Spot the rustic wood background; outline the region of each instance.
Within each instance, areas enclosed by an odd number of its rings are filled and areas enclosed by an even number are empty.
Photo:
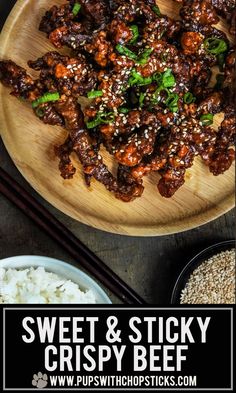
[[[179,273],[188,260],[203,248],[219,241],[234,238],[235,228],[235,210],[208,224],[190,231],[170,236],[142,238],[129,237],[109,234],[83,225],[59,212],[38,196],[22,177],[15,167],[0,141],[0,165],[6,170],[43,204],[118,274],[142,296],[151,304],[168,304],[174,283]],[[58,258],[70,262],[74,262],[63,250],[42,232],[27,218],[0,195],[0,258],[16,255],[28,254],[45,255]],[[0,28],[2,27],[7,16],[16,0],[0,1]],[[113,302],[119,302],[113,296]]]

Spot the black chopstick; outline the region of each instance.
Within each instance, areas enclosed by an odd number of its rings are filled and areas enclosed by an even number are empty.
[[[70,231],[59,221],[43,206],[20,185],[6,172],[0,167],[0,191],[4,196],[18,207],[23,213],[29,217],[42,229],[55,240],[82,266],[120,299],[125,303],[130,304],[145,304],[146,302],[131,288],[122,280],[99,258],[90,250]]]

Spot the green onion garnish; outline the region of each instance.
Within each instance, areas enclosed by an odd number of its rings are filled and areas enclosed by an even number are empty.
[[[167,72],[166,70],[162,77],[162,83],[163,87],[168,88],[172,87],[174,86],[176,81],[175,82],[175,78],[173,74],[172,75],[172,71],[171,69],[167,69]]]
[[[45,112],[42,108],[37,108],[35,112],[38,117],[41,118],[44,116]]]
[[[184,99],[184,103],[189,104],[190,104],[196,101],[196,99],[191,92],[187,92],[186,94],[185,92],[183,99]]]
[[[165,105],[173,112],[177,112],[178,110],[178,104],[179,98],[178,94],[174,93],[170,93],[168,97],[165,101]]]
[[[115,117],[114,113],[113,112],[105,113],[101,112],[103,113],[99,113],[99,117],[100,117],[102,123],[108,124],[114,121]]]
[[[153,94],[153,102],[158,103],[158,102],[160,99],[160,98],[158,99],[159,96],[161,91],[164,90],[162,85],[158,87]]]
[[[126,47],[120,44],[117,44],[116,46],[116,50],[122,55],[124,55],[133,60],[137,60],[137,55]]]
[[[133,36],[131,40],[130,39],[129,44],[133,44],[136,43],[137,40],[139,36],[139,30],[137,25],[133,25],[129,28],[131,28]]]
[[[139,97],[139,106],[142,107],[144,103],[145,97],[145,93],[141,92],[140,96]]]
[[[87,96],[89,99],[93,99],[99,97],[101,97],[103,94],[102,90],[93,90],[89,92],[88,92]]]
[[[41,104],[54,101],[58,101],[60,98],[60,96],[58,92],[54,93],[46,93],[42,96],[40,97],[36,100],[32,102],[32,107],[35,108],[39,106]]]
[[[134,69],[131,71],[131,75],[128,81],[129,86],[133,86],[135,85],[142,86],[147,85],[152,83],[152,78],[150,77],[145,78],[135,70]]]
[[[166,90],[169,99],[170,93],[168,89],[174,86],[175,84],[175,78],[170,68],[163,73],[157,72],[155,75],[154,74],[152,79],[157,83],[158,87],[154,93],[153,95],[153,99],[156,100],[161,91]]]
[[[216,77],[216,83],[214,87],[217,91],[218,90],[222,89],[224,83],[225,77],[223,74],[218,74]]]
[[[129,113],[129,109],[125,107],[120,107],[118,110],[119,114],[120,113],[126,114]]]
[[[87,122],[86,123],[87,128],[90,129],[94,128],[98,126],[102,123],[100,118],[95,118],[94,120]]]
[[[130,74],[130,76],[128,82],[129,86],[133,86],[138,84],[143,79],[142,75],[140,75],[137,71],[133,70],[132,70]]]
[[[167,29],[163,29],[163,31],[159,34],[158,39],[161,39],[165,33],[166,33]]]
[[[200,118],[200,122],[201,122],[203,126],[208,126],[212,124],[213,124],[213,114],[207,113],[209,114],[203,114]]]
[[[158,16],[161,16],[161,12],[158,6],[156,5],[157,6],[153,6],[152,9]]]
[[[145,77],[147,78],[143,78],[142,81],[138,82],[137,86],[138,85],[141,86],[145,86],[151,84],[152,82],[152,78],[150,77]]]
[[[77,16],[77,15],[79,12],[81,8],[81,4],[77,3],[75,3],[73,8],[72,11],[73,15],[76,16]]]
[[[149,58],[149,57],[153,50],[153,48],[146,48],[143,52],[139,57],[133,52],[125,46],[120,44],[117,44],[116,46],[116,50],[122,55],[124,55],[142,65],[146,64]]]
[[[168,108],[174,113],[178,112],[179,108],[178,105],[176,105]]]
[[[164,73],[158,73],[154,74],[153,79],[153,81],[157,82],[158,85],[163,87],[164,88],[169,88],[174,86],[176,82],[175,79],[174,74],[173,76],[172,71],[171,69],[167,69]]]
[[[88,129],[91,129],[96,127],[101,124],[108,124],[113,122],[115,118],[115,116],[113,112],[106,113],[100,112],[99,112],[94,120],[90,121],[86,123]]]
[[[150,55],[153,51],[153,48],[146,48],[138,59],[137,62],[137,63],[141,65],[145,65],[149,59]]]
[[[218,55],[227,51],[228,47],[227,43],[223,40],[218,38],[212,37],[208,38],[204,41],[204,46],[207,52],[208,52],[214,55]]]
[[[158,85],[161,85],[162,83],[163,74],[159,72],[153,75],[153,81],[157,82]]]

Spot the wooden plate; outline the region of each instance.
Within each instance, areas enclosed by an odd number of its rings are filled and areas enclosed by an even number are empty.
[[[156,187],[159,175],[153,174],[145,180],[145,191],[141,198],[128,204],[118,200],[100,184],[94,181],[90,190],[85,186],[81,173],[80,166],[77,162],[78,171],[74,179],[66,181],[61,178],[58,169],[58,163],[54,153],[54,145],[59,144],[64,141],[65,131],[58,127],[46,126],[35,117],[28,105],[17,100],[9,95],[9,90],[0,86],[0,131],[5,145],[18,169],[37,192],[53,205],[68,215],[88,225],[110,232],[128,235],[153,236],[181,232],[208,222],[225,213],[234,206],[234,171],[233,167],[223,175],[216,177],[212,175],[200,160],[188,171],[185,185],[178,191],[172,199],[166,199],[160,196]],[[28,59],[34,59],[42,55],[48,50],[54,49],[42,33],[37,30],[40,20],[46,9],[56,3],[62,3],[66,0],[18,0],[3,30],[0,40],[0,58],[13,60],[25,68]],[[171,1],[160,0],[158,4],[163,12],[173,17],[178,17],[178,5]],[[107,162],[112,162],[105,152]]]

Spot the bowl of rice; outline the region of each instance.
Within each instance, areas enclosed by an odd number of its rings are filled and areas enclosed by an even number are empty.
[[[65,262],[52,258],[40,256],[30,256],[20,256],[12,257],[0,260],[0,304],[110,304],[111,302],[109,298],[102,288],[90,277],[79,269]]]
[[[173,304],[235,304],[235,241],[229,240],[214,245],[207,248],[195,256],[185,267],[180,274],[177,280],[172,293],[171,302]]]

